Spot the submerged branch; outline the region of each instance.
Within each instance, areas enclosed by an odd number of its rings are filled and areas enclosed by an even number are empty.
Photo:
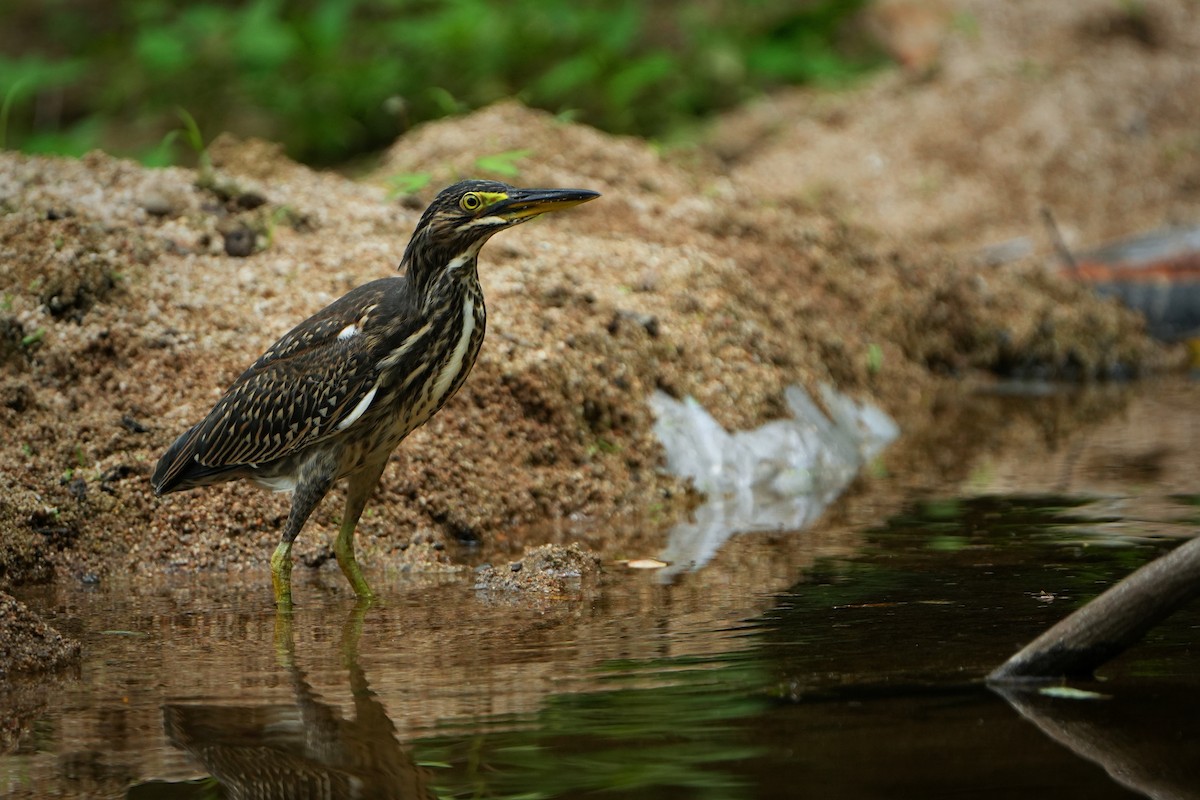
[[[1200,594],[1200,536],[1141,568],[1052,627],[990,674],[987,681],[994,683],[1009,683],[1048,680],[1064,677],[1090,677],[1094,670],[1138,641],[1149,629]]]

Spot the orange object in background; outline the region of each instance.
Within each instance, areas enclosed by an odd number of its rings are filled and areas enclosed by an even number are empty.
[[[1200,227],[1163,230],[1121,241],[1078,255],[1073,273],[1079,279],[1093,285],[1101,295],[1114,296],[1146,317],[1149,334],[1166,341],[1200,340]],[[1200,352],[1200,343],[1192,347],[1194,363]]]

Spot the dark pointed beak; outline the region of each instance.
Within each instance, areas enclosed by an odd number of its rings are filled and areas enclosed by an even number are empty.
[[[517,189],[510,192],[507,200],[503,201],[489,213],[515,222],[524,220],[545,213],[564,210],[594,199],[600,196],[599,192],[577,189]]]

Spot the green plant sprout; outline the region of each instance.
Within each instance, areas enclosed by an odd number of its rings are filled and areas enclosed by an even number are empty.
[[[389,189],[387,195],[388,199],[414,194],[427,186],[432,181],[432,174],[425,172],[417,173],[404,173],[391,176],[387,178]]]
[[[514,178],[521,174],[516,162],[529,156],[533,151],[526,149],[521,149],[480,157],[475,160],[475,167],[479,170],[510,178]]]
[[[876,343],[870,343],[867,349],[867,368],[869,373],[873,375],[878,373],[882,369],[883,363],[883,352],[881,347]]]
[[[193,116],[184,107],[176,107],[175,111],[182,123],[182,127],[173,129],[164,136],[160,147],[167,147],[182,136],[185,142],[197,154],[197,184],[203,188],[211,188],[215,186],[215,176],[212,161],[198,124]]]

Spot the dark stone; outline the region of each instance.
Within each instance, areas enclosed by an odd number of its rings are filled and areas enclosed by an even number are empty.
[[[223,233],[225,253],[232,257],[247,257],[254,252],[256,238],[254,232],[249,228],[243,225],[232,229]]]
[[[122,427],[131,432],[141,434],[148,433],[149,429],[131,416],[127,414],[122,416],[120,423]]]
[[[67,485],[68,492],[77,502],[84,502],[87,497],[87,483],[85,479],[81,477],[74,477]]]
[[[252,210],[266,204],[267,200],[264,196],[257,192],[251,191],[241,193],[237,196],[235,201],[237,206],[246,210]]]

